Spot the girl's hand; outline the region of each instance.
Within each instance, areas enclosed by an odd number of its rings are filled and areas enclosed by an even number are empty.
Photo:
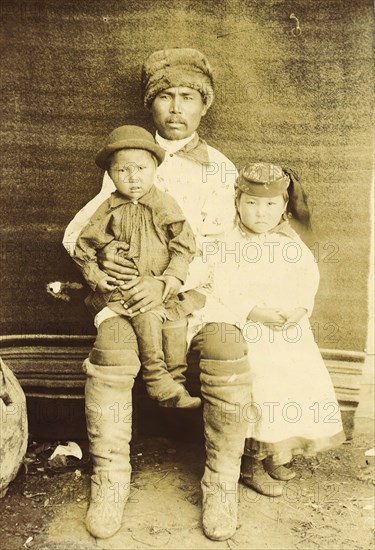
[[[137,268],[132,260],[127,259],[126,255],[129,250],[129,246],[126,242],[120,241],[113,241],[97,252],[97,256],[99,267],[109,275],[121,281],[130,281],[139,275]]]
[[[165,302],[169,299],[176,296],[180,290],[182,285],[181,281],[177,278],[173,276],[167,276],[163,276],[155,277],[156,279],[164,282],[165,286],[162,297],[162,301]]]
[[[259,322],[265,325],[271,325],[272,330],[282,330],[283,327],[286,321],[285,313],[281,310],[276,308],[271,308],[261,307],[255,306],[248,315],[247,319],[252,321]]]
[[[288,323],[294,324],[298,324],[301,319],[307,314],[307,309],[305,308],[300,307],[285,312],[286,319],[285,324],[290,324]]]
[[[108,275],[106,275],[98,282],[95,290],[96,290],[101,293],[104,293],[112,291],[119,285],[119,282],[115,278]]]

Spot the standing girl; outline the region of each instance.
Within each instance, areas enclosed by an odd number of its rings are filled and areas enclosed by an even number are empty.
[[[293,174],[276,165],[265,163],[248,164],[241,172],[236,183],[236,225],[224,242],[218,243],[211,271],[212,290],[202,314],[203,322],[230,323],[240,328],[248,346],[248,356],[253,381],[252,398],[246,413],[249,423],[241,474],[243,482],[262,494],[276,496],[283,494],[281,481],[292,479],[296,474],[284,466],[297,454],[310,456],[344,442],[344,438],[339,409],[330,377],[321,356],[309,322],[319,281],[319,272],[313,255],[289,224],[287,210],[308,223],[310,218],[306,213],[306,203],[298,200],[298,181]],[[298,216],[299,205],[303,206],[302,216]]]

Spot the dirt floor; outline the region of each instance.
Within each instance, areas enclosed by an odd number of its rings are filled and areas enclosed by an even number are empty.
[[[182,443],[163,438],[149,438],[134,445],[132,450],[133,468],[132,492],[125,511],[123,529],[108,541],[95,540],[85,530],[84,519],[88,496],[90,463],[86,451],[83,460],[68,458],[68,466],[49,466],[47,460],[56,444],[32,444],[29,449],[28,471],[21,472],[3,500],[0,524],[2,550],[29,548],[48,550],[103,548],[114,549],[137,548],[190,548],[309,549],[368,549],[373,548],[374,480],[374,466],[363,454],[373,444],[365,435],[356,437],[338,449],[320,456],[315,460],[296,459],[294,465],[298,477],[285,485],[283,497],[271,499],[259,495],[241,485],[239,527],[235,536],[227,542],[212,542],[205,538],[201,530],[199,478],[203,467],[204,457],[202,444]]]
[[[374,447],[374,431],[373,412],[361,416],[361,408],[357,412],[355,437],[337,449],[320,455],[312,461],[299,457],[292,464],[298,475],[295,479],[285,484],[283,496],[273,499],[261,496],[240,484],[239,525],[234,538],[224,542],[212,542],[203,535],[201,524],[200,478],[204,463],[203,442],[151,436],[134,438],[132,449],[133,474],[131,495],[125,511],[123,525],[120,531],[110,539],[101,541],[90,536],[85,529],[84,519],[88,501],[90,463],[85,442],[79,441],[84,451],[83,460],[69,457],[66,462],[49,462],[48,458],[58,443],[30,442],[26,463],[0,503],[0,545],[3,550],[15,550],[29,548],[41,550],[136,549],[214,549],[330,549],[374,549],[374,458],[365,458],[365,451]],[[366,400],[373,399],[373,386],[364,389]]]

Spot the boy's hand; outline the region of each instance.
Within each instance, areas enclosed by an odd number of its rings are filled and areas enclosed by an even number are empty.
[[[139,274],[134,262],[126,257],[129,250],[129,246],[126,242],[120,241],[113,241],[97,252],[97,256],[99,267],[109,275],[116,278],[120,281],[130,281],[137,277]]]
[[[119,283],[116,278],[112,277],[108,275],[106,275],[98,282],[95,290],[101,293],[104,293],[112,291],[119,285]]]
[[[169,299],[175,297],[181,289],[182,284],[180,280],[173,276],[166,275],[168,276],[160,276],[155,278],[164,282],[165,284],[164,290],[162,296],[162,301],[165,302]]]
[[[271,308],[261,307],[255,306],[248,315],[247,319],[252,321],[259,322],[265,325],[271,325],[271,329],[281,331],[286,321],[286,317],[285,312],[279,309],[275,308]]]

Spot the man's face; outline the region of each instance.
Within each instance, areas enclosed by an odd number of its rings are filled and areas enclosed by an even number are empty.
[[[201,118],[207,113],[207,107],[203,102],[201,94],[196,90],[186,87],[173,87],[164,90],[157,95],[153,101],[151,107],[151,111],[156,129],[163,138],[170,140],[177,140],[186,138],[192,135],[199,126]]]
[[[156,163],[151,153],[145,150],[139,149],[124,149],[114,152],[111,157],[108,172],[118,191],[124,196],[133,200],[137,200],[147,193],[151,188],[154,182],[156,167]]]

